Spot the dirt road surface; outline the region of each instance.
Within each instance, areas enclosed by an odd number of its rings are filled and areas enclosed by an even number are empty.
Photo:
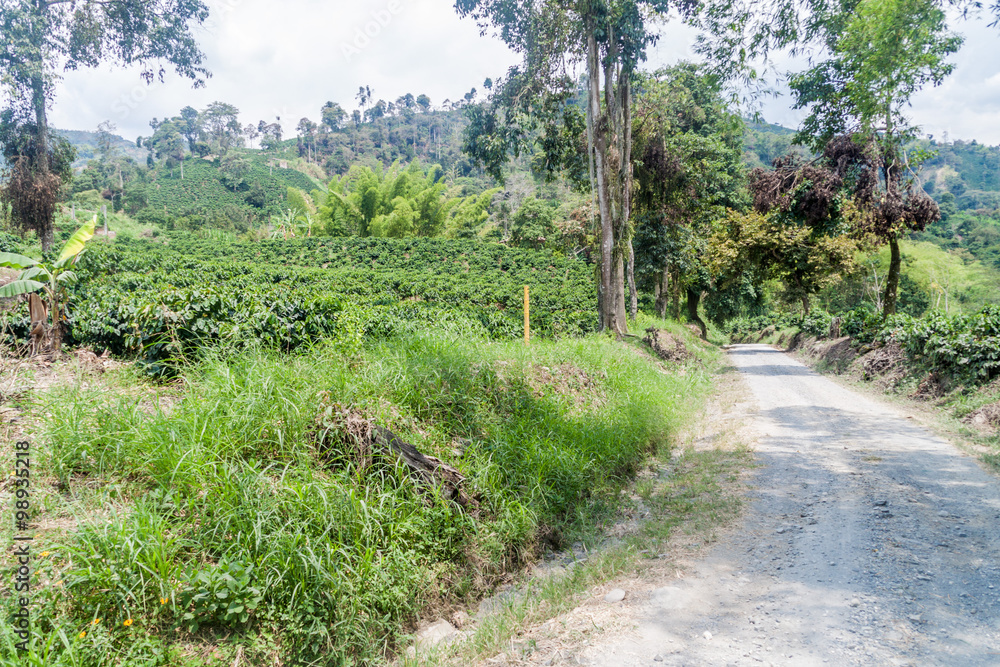
[[[745,518],[672,584],[654,590],[640,613],[643,620],[631,636],[593,647],[582,662],[603,666],[848,665],[899,665],[1000,666],[1000,478],[983,470],[976,461],[891,408],[842,387],[766,345],[740,345],[730,350],[731,361],[742,373],[759,405],[756,421],[758,462],[751,503]]]

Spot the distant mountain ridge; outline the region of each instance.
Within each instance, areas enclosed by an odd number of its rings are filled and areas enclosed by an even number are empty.
[[[54,129],[55,134],[68,140],[77,149],[77,157],[73,164],[73,168],[84,168],[89,160],[97,157],[97,133],[93,131]],[[119,149],[126,155],[134,159],[141,164],[145,163],[147,151],[137,146],[135,141],[130,141],[118,135],[113,135],[114,146]]]

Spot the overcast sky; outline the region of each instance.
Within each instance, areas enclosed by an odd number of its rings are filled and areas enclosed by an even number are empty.
[[[489,77],[498,77],[519,60],[495,39],[480,36],[474,21],[458,19],[451,0],[210,0],[212,19],[197,32],[213,76],[203,89],[193,90],[188,82],[171,73],[165,82],[148,86],[138,77],[138,70],[123,71],[110,68],[67,73],[58,90],[51,121],[57,127],[92,131],[102,120],[111,120],[126,139],[150,135],[149,120],[176,115],[184,105],[201,109],[217,99],[238,106],[243,124],[281,117],[286,133],[291,133],[301,116],[319,120],[319,109],[326,100],[338,101],[348,110],[355,108],[358,86],[368,85],[376,99],[393,100],[407,92],[428,94],[436,107],[446,99],[457,99]],[[912,118],[936,138],[976,140],[993,145],[1000,144],[1000,30],[981,21],[956,23],[955,28],[967,37],[962,51],[955,56],[956,71],[942,87],[921,92],[913,101]],[[677,24],[667,24],[659,43],[650,53],[649,68],[695,58],[692,49],[695,31]],[[794,128],[803,114],[790,110],[787,96],[763,101],[765,119]]]

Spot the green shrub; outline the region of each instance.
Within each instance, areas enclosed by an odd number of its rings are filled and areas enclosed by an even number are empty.
[[[263,598],[259,589],[251,585],[252,567],[224,559],[217,564],[202,566],[185,574],[178,600],[180,608],[185,610],[181,616],[181,622],[191,632],[197,632],[200,626],[209,625],[227,626],[246,623]]]
[[[287,241],[239,242],[175,233],[165,243],[127,239],[92,249],[82,269],[83,280],[70,299],[69,342],[142,358],[155,373],[164,372],[173,361],[193,359],[199,349],[222,343],[238,349],[251,340],[288,351],[325,337],[341,337],[345,344],[357,345],[361,336],[383,337],[427,327],[438,327],[501,340],[519,337],[523,329],[523,284],[532,286],[532,334],[543,337],[578,336],[594,329],[595,295],[590,267],[586,262],[545,251],[533,251],[471,241],[314,238]],[[17,336],[26,334],[17,319]]]
[[[903,347],[911,361],[920,368],[941,373],[957,381],[972,384],[985,383],[1000,375],[1000,307],[988,306],[977,314],[947,316],[937,311],[919,319],[906,315],[896,315],[887,321],[873,338],[882,343],[897,342]]]
[[[812,310],[808,315],[803,318],[799,324],[800,330],[808,335],[818,337],[827,337],[833,318],[830,314],[820,310]]]
[[[0,252],[11,253],[20,253],[20,246],[18,237],[4,232],[0,232]]]

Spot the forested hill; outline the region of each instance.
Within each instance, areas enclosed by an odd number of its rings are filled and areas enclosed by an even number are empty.
[[[329,124],[301,122],[296,137],[281,140],[279,152],[284,159],[302,157],[321,169],[312,171],[312,176],[322,178],[343,174],[354,164],[389,166],[397,160],[407,163],[415,159],[440,165],[454,176],[470,176],[475,168],[461,150],[461,134],[467,123],[464,109],[458,106],[424,112],[407,111],[404,103],[404,111],[394,115],[373,110],[368,121],[344,123],[332,130]],[[925,162],[921,175],[926,191],[938,196],[946,191],[955,195],[959,209],[998,207],[997,198],[986,194],[1000,192],[1000,146],[990,146],[973,141],[939,142],[931,138],[918,141],[918,146],[932,152],[933,156]],[[774,124],[748,121],[746,126],[744,159],[749,167],[769,166],[774,159],[790,152],[806,154],[805,150],[792,144],[796,130]],[[97,132],[77,130],[56,130],[77,149],[76,168],[83,168],[92,159],[99,157]],[[112,134],[113,147],[139,163],[145,163],[149,149],[137,146],[135,141]],[[262,132],[258,129],[256,137],[250,141],[244,136],[244,143],[263,155],[264,151],[256,143]]]
[[[922,141],[920,146],[931,151],[935,155],[924,163],[923,175],[926,189],[933,196],[946,191],[955,196],[956,206],[961,210],[1000,207],[1000,146],[990,146],[973,141],[968,142],[959,140],[949,143],[941,143],[931,140]]]
[[[76,159],[73,164],[74,168],[84,168],[90,160],[99,156],[100,151],[97,131],[54,129],[55,134],[64,138],[76,149]],[[118,150],[137,161],[145,161],[146,151],[136,145],[135,141],[130,141],[118,135],[111,135],[112,145]]]
[[[389,104],[362,90],[359,109],[349,113],[338,103],[328,102],[317,113],[318,120],[300,119],[291,137],[277,122],[244,123],[237,108],[219,101],[200,111],[186,106],[171,118],[152,121],[152,136],[130,141],[108,132],[60,131],[78,150],[77,171],[72,188],[74,203],[85,210],[107,202],[144,222],[192,229],[204,226],[241,230],[269,221],[291,209],[313,215],[330,229],[340,229],[343,211],[323,210],[331,180],[336,181],[346,197],[359,187],[358,170],[369,169],[381,181],[377,188],[387,199],[365,216],[364,229],[379,215],[396,217],[391,225],[384,219],[381,229],[407,229],[427,218],[425,195],[441,199],[433,227],[482,236],[517,223],[524,238],[553,238],[556,229],[578,236],[584,232],[579,221],[586,218],[585,201],[564,184],[544,185],[532,173],[530,155],[510,166],[511,176],[503,192],[462,151],[462,137],[467,124],[466,107],[475,102],[475,94],[435,107],[425,95],[404,95]],[[939,142],[927,137],[914,146],[932,152],[921,173],[921,184],[941,205],[943,219],[921,237],[950,250],[963,250],[987,263],[1000,267],[1000,149],[969,141]],[[791,144],[796,130],[773,124],[747,122],[744,137],[744,161],[748,167],[769,166],[774,159],[793,151],[807,156],[805,149]],[[402,170],[419,161],[421,177],[412,181],[405,208],[390,205],[399,195],[382,191],[397,177],[380,176],[396,163]],[[418,194],[412,185],[430,176],[432,166],[441,187]],[[107,153],[100,152],[102,135]],[[468,210],[458,213],[463,200]]]

